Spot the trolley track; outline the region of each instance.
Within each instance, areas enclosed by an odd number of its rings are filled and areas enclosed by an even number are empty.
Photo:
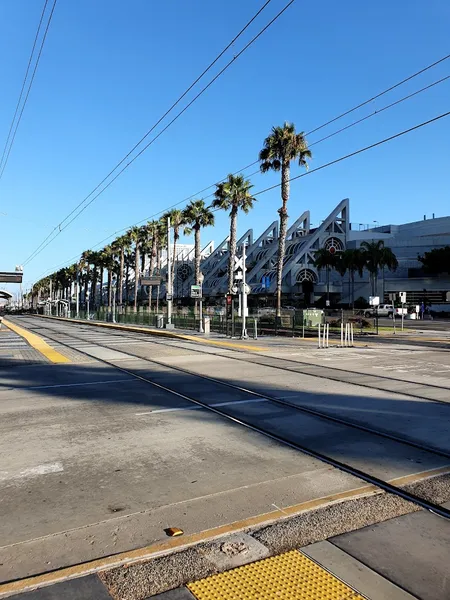
[[[236,416],[220,408],[214,407],[192,396],[178,391],[106,359],[95,357],[97,361],[114,368],[138,380],[158,388],[169,393],[258,433],[308,455],[342,471],[354,476],[387,492],[396,495],[446,519],[450,519],[450,510],[387,482],[373,475],[321,452],[299,443],[259,425],[256,425],[246,418]],[[190,376],[198,378],[264,399],[277,405],[303,413],[315,418],[335,423],[350,428],[359,430],[431,454],[450,459],[450,453],[424,444],[343,419],[264,394],[218,379],[207,376],[182,368],[120,350],[121,353],[142,361],[160,366],[169,371],[181,372]],[[55,333],[59,338],[64,337],[104,348],[118,350],[105,344],[101,344],[72,334],[45,326],[38,329]],[[92,358],[92,355],[78,347],[47,334],[42,334],[50,340]]]
[[[314,365],[302,361],[285,358],[280,358],[259,352],[252,353],[248,350],[217,348],[215,352],[195,347],[200,341],[179,340],[184,346],[188,346],[191,351],[207,355],[218,356],[232,360],[300,374],[336,382],[354,385],[363,388],[381,390],[427,401],[450,405],[450,388],[425,382],[416,382],[384,375],[370,374],[359,372],[353,372],[337,367]],[[112,329],[107,329],[108,334],[120,339],[124,332],[127,337],[142,341],[150,334],[124,331],[117,333]],[[151,343],[168,347],[173,347],[175,343],[152,338]],[[433,397],[433,391],[436,395],[448,390],[449,401],[443,400],[437,397]],[[79,324],[83,331],[90,331],[93,327]],[[407,386],[405,390],[399,388],[398,385]],[[220,350],[228,352],[221,355]]]

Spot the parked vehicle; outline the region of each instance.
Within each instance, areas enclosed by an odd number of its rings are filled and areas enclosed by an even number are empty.
[[[378,317],[385,317],[392,318],[395,310],[393,304],[381,304],[377,307],[373,307],[364,310],[364,317],[372,317],[378,315]]]

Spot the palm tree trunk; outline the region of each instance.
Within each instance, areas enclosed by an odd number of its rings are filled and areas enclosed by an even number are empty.
[[[237,214],[238,210],[236,206],[233,206],[230,215],[230,234],[229,249],[228,272],[228,294],[233,294],[232,290],[234,283],[234,268],[236,252],[237,230]]]
[[[281,320],[281,309],[282,287],[283,269],[284,263],[288,216],[287,211],[287,203],[289,199],[290,189],[290,165],[289,161],[283,161],[281,169],[281,184],[282,206],[279,210],[280,220],[279,245],[277,267],[277,306],[276,315],[278,320]]]
[[[139,268],[139,247],[138,242],[136,242],[135,255],[135,274],[134,295],[134,310],[136,313],[137,309],[137,302],[138,290]]]
[[[145,263],[146,255],[144,251],[141,254],[141,274],[144,275],[145,271]]]
[[[195,280],[197,285],[201,284],[200,283],[200,271],[201,249],[200,228],[199,224],[194,226],[195,254]]]
[[[102,265],[100,267],[100,273],[99,292],[99,306],[102,307],[103,305],[103,287],[104,269]]]
[[[122,305],[123,299],[123,286],[124,264],[124,249],[125,248],[121,247],[120,258],[120,269],[118,281],[118,297],[119,305]]]
[[[330,268],[328,264],[326,267],[326,272],[327,290],[327,303],[329,306],[330,296],[329,288],[330,284]]]
[[[91,296],[93,305],[95,308],[96,300],[96,290],[97,284],[98,272],[96,267],[94,267],[93,273],[93,277],[91,285]]]
[[[127,262],[125,270],[125,296],[126,294],[125,304],[128,305],[129,295],[129,263]]]
[[[176,251],[177,243],[179,236],[178,232],[175,228],[174,231],[173,252],[171,270],[171,276],[172,288],[171,292],[173,295],[174,289],[174,277],[175,271]]]
[[[89,287],[89,279],[90,269],[89,265],[87,265],[86,270],[85,289],[85,302],[87,302]]]
[[[152,242],[150,262],[149,271],[149,277],[153,276],[155,265],[157,253],[158,240],[156,231],[153,232]],[[149,286],[149,292],[148,301],[149,311],[152,307],[152,286]]]
[[[111,291],[112,293],[112,282],[111,271],[109,268],[107,271],[107,281],[108,295],[108,299],[107,306],[109,312],[111,310],[112,296]]]

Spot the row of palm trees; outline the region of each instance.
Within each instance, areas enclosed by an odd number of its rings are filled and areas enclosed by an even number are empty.
[[[372,295],[375,296],[378,286],[378,276],[381,269],[383,276],[386,268],[390,271],[395,271],[399,265],[396,256],[390,248],[385,246],[383,240],[367,242],[366,240],[361,243],[360,248],[351,249],[347,249],[341,252],[330,253],[329,249],[321,248],[315,251],[314,256],[314,265],[319,269],[326,270],[327,297],[329,301],[330,273],[333,270],[337,271],[343,278],[348,271],[351,288],[351,304],[354,305],[355,276],[357,272],[361,278],[365,268],[370,276]]]
[[[214,212],[219,209],[229,212],[230,222],[228,276],[227,290],[231,294],[234,285],[233,276],[234,259],[236,254],[237,222],[239,210],[247,214],[253,207],[256,200],[251,191],[254,185],[241,174],[229,174],[225,181],[218,183],[210,207],[201,199],[191,201],[184,210],[174,209],[168,212],[158,221],[152,221],[141,227],[134,227],[98,252],[89,251],[83,252],[80,261],[41,280],[33,288],[48,290],[52,277],[57,288],[68,289],[73,281],[81,281],[85,287],[85,299],[88,294],[88,286],[91,281],[91,298],[95,300],[98,282],[100,292],[99,303],[103,303],[103,273],[106,268],[108,275],[108,305],[111,305],[113,276],[116,276],[116,293],[119,304],[123,304],[123,290],[125,274],[125,300],[129,299],[129,271],[134,268],[134,291],[133,306],[137,309],[139,276],[144,272],[146,257],[150,256],[149,275],[159,274],[161,270],[161,253],[167,242],[167,218],[169,218],[173,232],[173,254],[171,278],[173,283],[177,244],[182,231],[188,235],[193,233],[195,241],[195,281],[199,285],[201,277],[200,269],[201,251],[200,231],[204,227],[214,225]],[[276,281],[276,297],[277,317],[281,318],[281,299],[288,216],[288,202],[290,197],[291,163],[296,160],[301,168],[307,168],[312,155],[303,132],[297,132],[293,123],[285,122],[282,126],[274,127],[264,141],[259,156],[260,169],[263,174],[270,171],[280,172],[281,205],[278,210],[280,225],[279,230]],[[364,266],[371,275],[373,290],[376,283],[379,265],[393,267],[392,256],[388,261],[385,248],[380,248],[369,255],[366,249]],[[339,268],[348,270],[354,282],[354,273],[360,270],[360,258],[356,252],[345,251],[339,259]],[[317,266],[323,264],[327,269],[336,268],[334,264],[325,265],[326,260],[334,260],[331,254],[321,256],[320,251],[317,255]],[[152,292],[150,288],[149,305],[152,300]]]
[[[69,300],[72,287],[75,282],[84,290],[83,296],[86,303],[89,297],[92,306],[103,306],[105,302],[103,291],[105,270],[107,274],[107,304],[110,308],[114,299],[120,305],[128,303],[130,296],[130,272],[134,271],[133,292],[133,307],[137,310],[140,275],[144,274],[147,257],[149,257],[149,275],[160,274],[163,252],[167,247],[167,224],[169,218],[173,234],[172,282],[177,252],[177,246],[182,230],[185,236],[194,234],[195,244],[195,279],[198,284],[200,279],[201,243],[200,231],[203,227],[214,225],[214,215],[212,209],[200,199],[191,201],[184,210],[174,209],[165,213],[160,220],[153,220],[142,226],[132,228],[99,251],[86,250],[81,255],[79,261],[39,280],[33,287],[33,293],[38,296],[47,295],[57,298]],[[149,294],[149,305],[151,309],[152,291],[150,287]]]

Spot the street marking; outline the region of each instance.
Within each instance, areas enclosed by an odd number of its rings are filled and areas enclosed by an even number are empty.
[[[65,471],[64,470],[62,463],[58,462],[48,463],[25,469],[17,473],[10,474],[8,471],[0,471],[0,481],[5,481],[12,480],[29,478],[54,473]]]
[[[180,411],[201,410],[205,407],[199,406],[189,406],[185,407],[178,407],[162,409],[158,409],[151,411],[139,413],[136,413],[136,416],[141,416],[154,414],[158,413],[162,413]],[[255,399],[241,400],[216,403],[209,405],[213,408],[238,404],[243,404],[258,403],[267,402],[268,400],[264,398],[257,398]]]
[[[58,352],[53,348],[39,336],[29,331],[6,320],[2,322],[10,329],[25,339],[29,344],[32,347],[42,354],[52,363],[69,363],[72,361],[62,354]]]
[[[11,388],[16,390],[39,389],[61,388],[65,387],[86,386],[104,384],[123,382],[129,381],[136,382],[137,380],[130,377],[126,379],[108,380],[91,382],[77,383],[63,384],[47,385],[37,386],[21,387]]]

